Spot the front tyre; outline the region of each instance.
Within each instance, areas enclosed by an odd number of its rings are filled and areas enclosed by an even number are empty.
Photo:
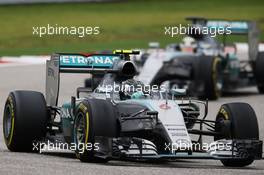
[[[46,135],[47,119],[48,121],[46,103],[44,97],[40,92],[30,91],[15,91],[10,93],[6,101],[4,110],[3,123],[3,132],[5,143],[7,147],[10,151],[29,152],[34,152],[38,151],[36,147],[34,147],[34,143],[41,140]]]
[[[217,136],[213,139],[217,140],[224,139],[230,140],[233,139],[242,139],[257,140],[259,139],[259,135],[258,124],[256,115],[254,111],[250,105],[246,103],[228,103],[230,104],[226,104],[222,105],[217,115],[216,120],[215,131],[221,133],[221,136]],[[236,167],[243,167],[249,165],[254,161],[254,157],[247,157],[249,158],[241,159],[231,159],[221,160],[221,161],[225,166]]]
[[[78,106],[75,120],[74,125],[74,140],[76,144],[77,147],[76,152],[76,156],[83,162],[90,162],[94,160],[95,159],[94,154],[93,146],[95,141],[94,140],[94,135],[91,117],[92,117],[91,114],[88,109],[88,104],[82,103]],[[92,147],[89,147],[89,145],[92,145]]]
[[[74,125],[74,132],[73,130],[74,138],[74,142],[77,146],[76,153],[77,157],[83,162],[108,162],[108,157],[111,152],[112,148],[108,141],[118,136],[119,126],[117,122],[116,114],[111,102],[105,100],[99,99],[85,99],[77,106],[76,111]],[[101,138],[98,141],[98,137]],[[97,140],[95,139],[97,136]]]

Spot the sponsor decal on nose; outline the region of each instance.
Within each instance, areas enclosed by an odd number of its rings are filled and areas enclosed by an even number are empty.
[[[167,110],[172,108],[168,105],[169,104],[164,103],[165,104],[161,104],[160,107],[159,105],[160,109]]]

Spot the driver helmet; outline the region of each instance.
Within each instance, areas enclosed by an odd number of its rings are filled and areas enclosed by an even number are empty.
[[[182,40],[182,46],[187,47],[193,47],[193,48],[197,46],[197,44],[194,38],[187,36],[188,37],[184,37]]]
[[[138,81],[133,79],[129,79],[123,82],[122,83],[122,88],[120,94],[121,99],[140,99],[145,97],[145,95],[144,91],[146,91],[145,85],[140,81]]]

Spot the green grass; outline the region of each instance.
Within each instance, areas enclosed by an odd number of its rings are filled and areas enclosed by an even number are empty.
[[[177,25],[181,23],[186,23],[185,16],[199,16],[211,18],[240,19],[256,20],[259,24],[262,32],[264,33],[264,0],[167,0],[130,0],[130,1],[110,3],[86,3],[64,4],[44,4],[32,5],[0,6],[0,55],[43,54],[49,54],[53,52],[79,52],[121,48],[132,48],[147,47],[149,41],[159,41],[163,45],[173,42],[179,41],[180,37],[174,38],[164,35],[164,26],[171,25]],[[96,36],[87,36],[83,38],[79,38],[76,36],[67,36],[63,35],[57,36],[45,36],[41,38],[32,34],[32,26],[47,26],[47,24],[53,25],[57,24],[60,26],[100,26],[101,30],[101,34]],[[260,40],[264,40],[263,33]]]

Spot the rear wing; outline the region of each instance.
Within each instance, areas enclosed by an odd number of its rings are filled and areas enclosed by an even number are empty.
[[[259,39],[259,37],[260,33],[256,22],[255,21],[241,20],[229,20],[213,19],[209,19],[197,17],[188,17],[186,19],[191,21],[193,25],[199,25],[204,26],[210,28],[224,28],[228,27],[231,32],[230,34],[233,35],[243,35],[247,36],[248,46],[249,55],[249,59],[254,61],[256,59],[258,51]],[[225,37],[228,35],[224,35]]]
[[[248,34],[249,30],[249,25],[250,25],[248,21],[235,21],[219,20],[207,20],[206,22],[206,26],[209,28],[213,28],[211,27],[218,28],[224,28],[229,27],[229,28],[231,32],[231,34],[243,34],[241,35],[246,34],[244,35]]]
[[[47,60],[46,65],[46,97],[47,105],[50,106],[56,106],[58,101],[59,90],[60,78],[60,74],[63,73],[92,73],[90,74],[97,73],[105,73],[108,71],[113,71],[112,67],[115,61],[117,61],[121,59],[120,55],[116,54],[95,54],[91,55],[73,54],[58,53],[58,54],[52,54],[50,60]]]
[[[136,54],[139,52],[135,51],[128,52],[128,51],[119,50],[112,54],[73,54],[59,53],[51,55],[50,60],[47,60],[46,65],[46,101],[48,106],[57,106],[59,92],[60,78],[60,73],[84,73],[97,74],[116,73],[121,71],[117,69],[113,69],[113,65],[119,61],[128,59],[130,54]]]
[[[93,73],[91,74],[98,73],[103,73],[108,71],[112,71],[111,69],[115,61],[121,60],[120,55],[114,54],[95,54],[91,55],[73,54],[60,54],[59,57],[59,71],[63,73]]]
[[[231,34],[235,34],[248,35],[250,32],[259,30],[257,28],[256,22],[252,21],[244,20],[231,20],[213,19],[209,19],[198,17],[187,17],[186,20],[191,21],[192,24],[195,25],[199,25],[204,26],[210,28],[214,27],[215,28],[224,28],[229,27]]]

